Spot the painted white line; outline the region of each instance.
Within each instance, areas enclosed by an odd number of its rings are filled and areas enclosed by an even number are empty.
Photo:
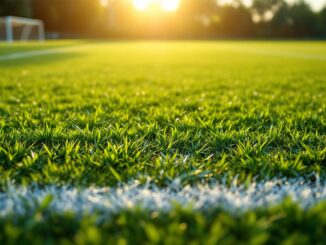
[[[48,208],[51,212],[60,213],[71,211],[78,215],[88,214],[97,211],[107,215],[134,208],[136,206],[146,210],[167,212],[175,207],[175,204],[201,211],[213,208],[221,208],[232,213],[237,213],[264,207],[269,207],[281,203],[285,198],[289,197],[296,203],[306,209],[313,206],[318,203],[326,200],[326,181],[322,182],[318,180],[313,183],[308,183],[301,179],[284,179],[286,178],[252,183],[247,187],[234,183],[229,186],[222,182],[209,185],[181,186],[180,181],[176,180],[166,188],[160,188],[150,183],[142,184],[134,180],[128,184],[122,184],[118,187],[112,188],[91,188],[79,189],[71,187],[60,187],[50,186],[43,188],[32,187],[26,188],[9,186],[8,189],[0,194],[0,217],[4,217],[10,214],[19,215],[24,215],[28,214],[37,208],[47,196],[51,195],[53,199]]]
[[[232,48],[232,50],[243,53],[247,53],[266,56],[270,56],[287,58],[302,59],[326,61],[326,55],[313,54],[293,52],[284,50],[285,51],[275,50],[264,50],[257,48]],[[86,44],[84,45],[72,46],[59,48],[55,48],[39,50],[35,50],[19,52],[4,55],[0,55],[0,61],[6,61],[19,59],[46,55],[62,53],[67,52],[78,51],[82,49],[89,48],[90,46],[94,46],[97,44]]]
[[[92,44],[88,45],[84,45],[72,46],[67,47],[55,48],[39,50],[35,50],[19,52],[12,53],[0,56],[0,62],[2,61],[6,61],[20,59],[33,57],[37,56],[41,56],[54,54],[58,54],[68,52],[73,52],[93,46]]]

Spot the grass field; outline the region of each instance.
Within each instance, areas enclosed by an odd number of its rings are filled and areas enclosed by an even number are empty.
[[[177,244],[248,244],[326,244],[326,42],[95,42],[61,41],[57,42],[7,45],[0,43],[0,242],[6,244],[12,243],[55,244],[96,244],[101,243],[124,244],[144,243]]]

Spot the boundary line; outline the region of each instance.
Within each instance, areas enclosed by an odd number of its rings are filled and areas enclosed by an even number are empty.
[[[326,180],[321,181],[317,175],[317,180],[313,182],[305,180],[304,178],[290,179],[285,178],[268,180],[251,183],[247,186],[237,184],[237,178],[229,185],[226,184],[226,177],[220,181],[211,181],[211,184],[199,184],[192,186],[183,186],[180,179],[176,179],[166,187],[160,188],[154,184],[148,179],[147,183],[143,184],[136,180],[125,183],[120,183],[117,187],[95,188],[97,187],[80,188],[65,186],[52,186],[40,187],[36,186],[24,187],[20,187],[10,183],[4,191],[0,193],[0,217],[6,217],[11,214],[15,216],[31,214],[40,207],[46,198],[50,197],[51,201],[47,207],[47,211],[55,213],[64,213],[70,210],[77,215],[83,216],[90,213],[99,212],[105,216],[127,210],[131,210],[136,207],[144,210],[153,211],[168,212],[174,209],[177,204],[182,207],[189,208],[195,211],[203,211],[216,208],[220,208],[232,214],[236,214],[260,208],[268,208],[280,204],[285,200],[290,197],[292,201],[305,209],[313,207],[319,203],[326,201]]]
[[[39,50],[35,50],[19,52],[12,53],[4,55],[0,55],[0,62],[2,61],[6,61],[20,59],[38,56],[42,56],[54,54],[58,54],[73,51],[77,51],[87,48],[94,45],[92,44],[90,45],[82,45],[66,47],[62,47],[47,49]]]

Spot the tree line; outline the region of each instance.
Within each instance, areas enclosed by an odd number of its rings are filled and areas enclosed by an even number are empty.
[[[129,38],[142,38],[146,37],[159,38],[322,38],[326,37],[326,6],[318,12],[314,12],[309,4],[302,0],[290,4],[283,0],[254,0],[250,7],[244,5],[241,0],[235,0],[227,5],[219,5],[216,0],[181,0],[178,11],[169,13],[165,12],[146,12],[142,13],[134,9],[130,0],[109,0],[107,5],[100,4],[100,0],[0,0],[0,15],[13,15],[43,19],[47,31],[83,36]]]

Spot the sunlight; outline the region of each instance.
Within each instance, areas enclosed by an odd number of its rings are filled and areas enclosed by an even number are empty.
[[[104,7],[107,7],[108,5],[108,0],[100,0],[100,5]]]
[[[161,1],[161,6],[164,11],[172,12],[177,10],[179,6],[179,0],[161,0],[160,3]]]
[[[140,11],[144,11],[145,10],[151,5],[153,1],[151,0],[133,0],[133,4],[136,9]]]
[[[173,12],[177,10],[179,6],[180,2],[180,0],[132,0],[135,8],[136,9],[140,11],[146,11],[150,9],[152,7],[150,6],[158,5],[162,11],[169,12]]]

